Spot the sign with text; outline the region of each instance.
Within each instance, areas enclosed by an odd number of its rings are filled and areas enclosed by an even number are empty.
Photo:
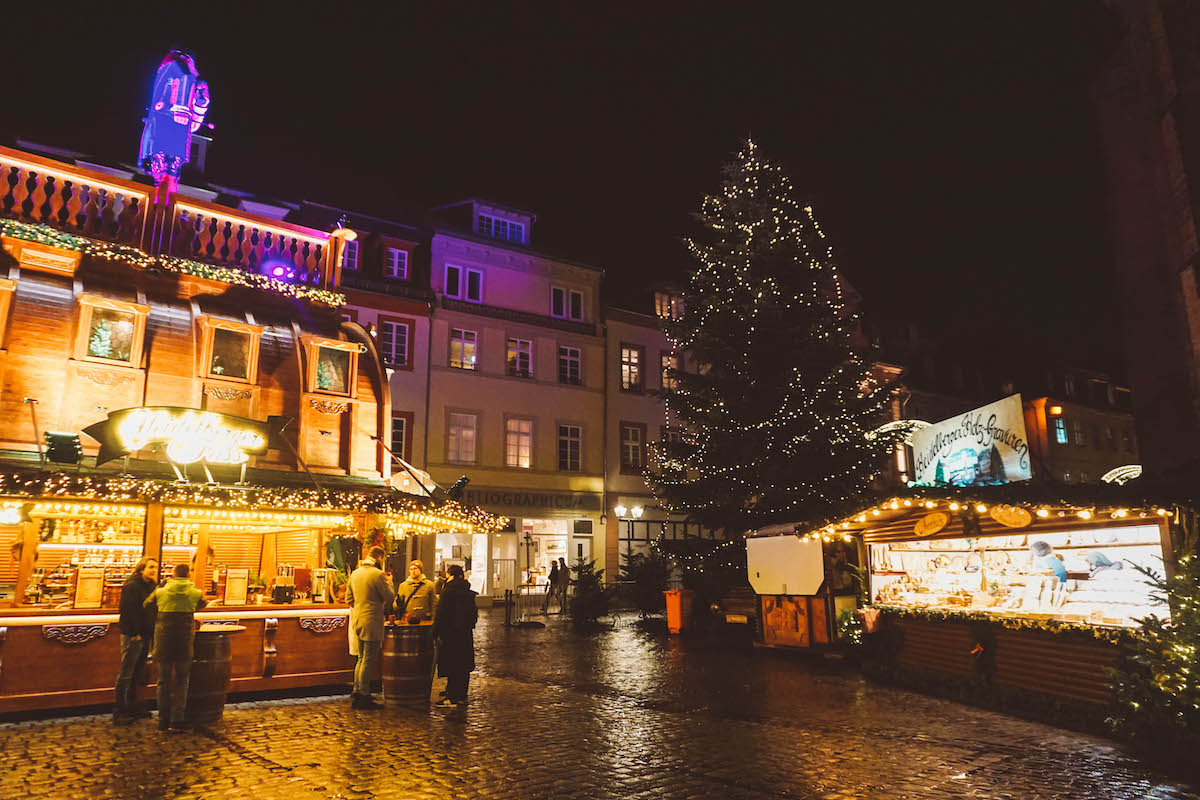
[[[1032,479],[1031,463],[1023,416],[1023,405],[1019,393],[919,430],[912,437],[915,483],[922,485],[955,485],[962,486],[998,484]]]
[[[152,445],[163,445],[167,459],[173,463],[242,464],[252,455],[266,454],[271,434],[269,424],[234,416],[188,408],[170,407],[137,407],[111,412],[106,420],[87,427],[82,431],[100,443],[97,466]]]
[[[464,502],[469,505],[476,505],[485,507],[530,508],[538,508],[567,511],[598,511],[602,509],[601,495],[594,493],[569,493],[480,487],[467,489],[464,495]]]

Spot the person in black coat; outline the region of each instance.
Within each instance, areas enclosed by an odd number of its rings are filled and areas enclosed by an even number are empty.
[[[144,671],[154,631],[154,611],[144,607],[145,600],[157,586],[159,563],[151,558],[142,558],[122,587],[119,608],[119,618],[121,661],[115,688],[115,705],[112,722],[119,725],[131,723],[136,718],[149,717],[149,713],[137,700],[137,687],[144,682]]]
[[[443,590],[436,609],[432,632],[438,643],[438,676],[447,678],[446,698],[438,705],[445,708],[466,704],[469,676],[474,667],[473,630],[478,618],[476,594],[465,579],[462,566],[452,565],[448,568],[449,580]]]

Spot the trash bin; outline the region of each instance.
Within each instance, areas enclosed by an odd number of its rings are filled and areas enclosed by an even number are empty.
[[[693,590],[665,590],[668,629],[669,633],[677,634],[687,627],[690,621],[694,596]]]

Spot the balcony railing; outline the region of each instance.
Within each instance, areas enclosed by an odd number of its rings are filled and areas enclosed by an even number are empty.
[[[72,234],[134,246],[140,245],[144,231],[150,191],[149,187],[7,148],[0,148],[0,216],[28,223],[42,224]]]

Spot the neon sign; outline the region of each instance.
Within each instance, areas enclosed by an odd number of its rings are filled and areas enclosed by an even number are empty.
[[[97,440],[101,445],[96,466],[153,445],[162,445],[168,461],[177,464],[245,464],[250,456],[265,454],[272,431],[266,423],[218,413],[178,407],[141,407],[125,409],[110,413],[107,420],[85,428],[83,432]]]

